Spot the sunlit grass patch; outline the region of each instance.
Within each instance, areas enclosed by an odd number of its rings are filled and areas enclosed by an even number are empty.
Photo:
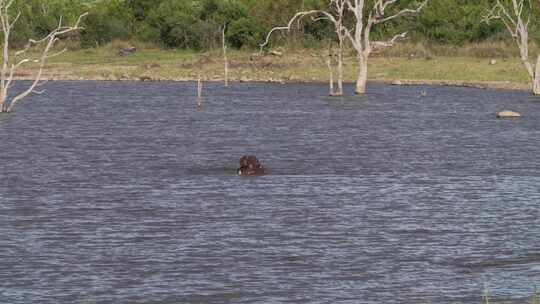
[[[194,80],[200,76],[205,80],[221,80],[223,76],[222,50],[199,52],[185,50],[161,49],[142,45],[135,53],[124,56],[118,55],[118,46],[112,44],[105,47],[70,51],[50,60],[45,72],[50,78],[59,79],[131,80]],[[400,54],[382,56],[379,54],[371,58],[369,64],[369,79],[383,81],[401,80],[416,83],[433,83],[456,84],[480,82],[484,83],[497,82],[497,87],[527,88],[529,83],[527,75],[519,59],[512,56],[497,59],[472,56],[402,56],[404,52],[411,51],[404,46]],[[259,55],[256,51],[240,51],[231,49],[228,56],[230,61],[230,81],[305,81],[328,82],[328,71],[325,61],[327,50],[284,50],[284,56]],[[356,81],[356,57],[347,51],[344,67],[344,80],[348,82]],[[27,68],[21,75],[30,74],[33,68]]]

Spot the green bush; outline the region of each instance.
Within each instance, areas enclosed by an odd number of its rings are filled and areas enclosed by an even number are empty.
[[[259,23],[255,20],[251,18],[247,17],[243,17],[230,23],[228,27],[227,34],[228,43],[233,47],[239,49],[243,47],[247,47],[254,48],[258,46],[263,40],[263,31]]]
[[[226,37],[230,46],[236,48],[257,48],[272,27],[286,25],[290,18],[299,10],[328,9],[328,0],[16,0],[10,12],[14,15],[21,11],[21,16],[12,33],[10,43],[14,47],[25,45],[29,38],[43,37],[56,27],[61,16],[64,24],[72,24],[81,13],[89,12],[83,23],[84,29],[81,33],[80,42],[83,47],[92,47],[101,45],[115,39],[135,39],[160,45],[168,48],[205,49],[219,47],[221,43],[221,29],[226,23],[227,27]],[[408,15],[376,26],[372,35],[374,40],[385,39],[397,33],[407,31],[414,42],[423,42],[430,44],[458,46],[463,44],[504,39],[511,40],[502,23],[498,21],[487,24],[481,20],[494,0],[430,0],[424,10],[418,14]],[[293,35],[274,35],[275,41],[308,47],[316,47],[327,44],[328,40],[335,40],[334,28],[330,22],[313,22],[308,17],[301,22],[301,31],[295,30]],[[529,0],[533,6],[531,22],[530,36],[533,41],[540,45],[540,6],[536,0]],[[397,13],[401,8],[418,6],[422,0],[400,0],[388,8],[388,14]],[[353,26],[353,19],[349,11],[345,21],[349,28]]]
[[[83,22],[83,26],[84,28],[81,34],[81,47],[91,47],[98,46],[111,41],[114,39],[128,39],[131,37],[133,22],[133,18],[125,2],[121,0],[109,0],[108,2],[103,2],[98,6],[94,6],[93,8],[85,18]]]
[[[489,0],[483,0],[474,1],[466,0],[446,0],[444,1],[431,1],[426,7],[418,16],[415,23],[412,25],[414,36],[433,43],[444,44],[461,45],[465,43],[483,41],[495,35],[502,30],[501,24],[495,23],[489,24],[482,22],[482,18],[486,13],[489,6]]]
[[[149,13],[146,19],[147,26],[144,30],[153,34],[155,40],[151,42],[160,43],[167,47],[189,48],[200,49],[200,41],[201,29],[199,16],[201,7],[193,1],[181,0],[165,0],[159,5],[157,9]]]

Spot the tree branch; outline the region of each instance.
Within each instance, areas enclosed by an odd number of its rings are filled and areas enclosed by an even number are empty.
[[[59,37],[70,32],[81,30],[80,24],[82,20],[88,13],[81,14],[73,26],[63,26],[62,24],[63,18],[60,18],[57,28],[52,31],[45,37],[39,40],[30,39],[27,45],[23,50],[16,52],[16,56],[20,56],[26,52],[31,48],[42,43],[46,43],[39,59],[36,59],[35,62],[39,63],[39,69],[31,85],[24,91],[13,98],[9,104],[6,111],[11,112],[15,105],[30,94],[40,92],[35,89],[44,83],[41,79],[46,63],[48,59],[59,55],[65,52],[67,49],[51,54],[49,54],[54,45],[59,41]],[[11,66],[9,78],[7,83],[8,87],[12,83],[16,69],[25,63],[32,61],[26,57],[17,63]],[[3,89],[7,90],[7,86]]]
[[[374,22],[376,24],[383,23],[407,14],[415,14],[420,12],[424,7],[427,4],[428,0],[425,0],[424,2],[420,4],[420,6],[415,9],[404,9],[393,15],[384,18],[378,17],[377,18]],[[383,4],[381,8],[378,12],[380,16],[384,16],[384,13],[387,6],[396,2],[397,1],[393,0],[392,1],[388,1],[385,5]]]
[[[381,49],[386,47],[390,47],[394,45],[399,39],[405,39],[408,33],[409,32],[404,32],[394,36],[394,37],[389,40],[385,41],[376,41],[372,42],[372,45],[374,49],[374,51],[377,51]]]
[[[272,34],[276,31],[281,31],[285,30],[290,31],[293,26],[295,21],[311,15],[321,14],[333,19],[332,15],[325,11],[319,10],[312,10],[310,11],[305,11],[296,13],[289,21],[287,25],[288,26],[275,27],[271,29],[267,35],[264,43],[260,44],[260,52],[262,53],[264,47],[269,44],[269,41]]]

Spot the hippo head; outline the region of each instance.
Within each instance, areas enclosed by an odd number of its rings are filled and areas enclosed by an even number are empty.
[[[239,164],[240,162],[240,167],[237,171],[238,175],[252,176],[263,175],[266,173],[264,168],[260,163],[256,156],[252,155],[245,155],[240,158]]]

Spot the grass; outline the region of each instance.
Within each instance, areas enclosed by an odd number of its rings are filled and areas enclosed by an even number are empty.
[[[515,56],[515,52],[505,51],[504,45],[487,45],[469,46],[460,51],[452,48],[428,48],[422,45],[410,45],[405,44],[388,50],[384,53],[371,57],[369,67],[369,80],[388,81],[400,80],[404,83],[423,83],[465,85],[470,84],[499,87],[526,89],[529,85],[528,77],[519,59]],[[105,47],[70,51],[58,57],[52,58],[48,64],[45,74],[51,79],[96,80],[191,80],[198,78],[199,71],[205,80],[222,80],[223,70],[221,55],[219,50],[202,53],[180,50],[166,50],[149,47],[142,48],[132,55],[122,57],[117,54],[117,47],[110,45]],[[230,64],[230,78],[233,81],[325,82],[329,79],[325,61],[325,50],[284,50],[284,56],[259,56],[247,51],[233,51],[229,52]],[[354,54],[349,51],[346,57],[345,68],[345,81],[355,81],[356,67]],[[17,75],[22,78],[30,77],[35,70],[28,67]],[[494,55],[511,53],[509,56],[487,56],[492,51]],[[497,60],[496,64],[489,64],[492,58]]]
[[[102,65],[106,64],[121,65],[130,65],[143,64],[157,62],[164,64],[173,64],[178,62],[178,60],[194,60],[197,58],[197,54],[191,51],[177,50],[146,49],[128,56],[119,56],[117,50],[110,47],[103,47],[99,48],[84,49],[68,52],[59,57],[56,57],[51,60],[52,63],[60,63],[78,65]]]

